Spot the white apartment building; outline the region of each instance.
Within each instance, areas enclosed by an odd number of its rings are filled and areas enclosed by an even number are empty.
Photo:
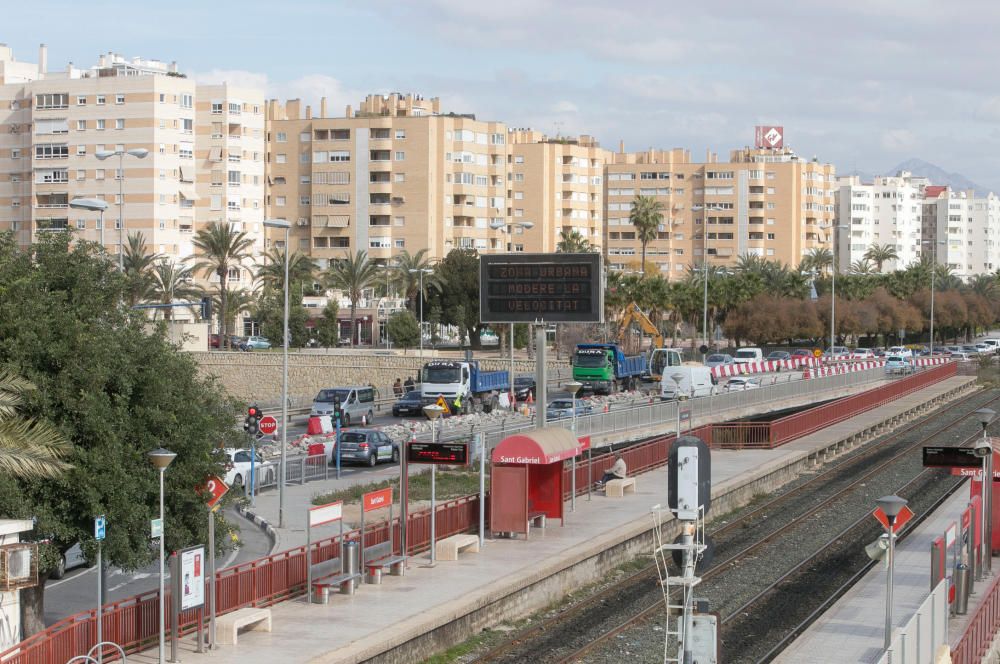
[[[101,55],[96,66],[83,70],[69,64],[64,70],[48,71],[45,45],[40,48],[38,64],[18,63],[9,48],[0,44],[0,230],[13,230],[21,246],[28,246],[42,234],[73,229],[77,238],[103,243],[110,254],[117,254],[128,234],[142,232],[147,251],[178,261],[193,255],[193,234],[210,221],[225,221],[255,238],[255,255],[234,271],[235,285],[247,283],[264,244],[264,92],[221,86],[200,86],[180,72],[174,63],[125,58],[113,53]],[[98,198],[108,202],[102,229],[98,212],[69,208],[74,198]],[[125,154],[98,160],[97,153],[110,151]],[[149,151],[143,159],[126,153],[138,148]],[[124,218],[124,233],[120,233],[119,218]]]

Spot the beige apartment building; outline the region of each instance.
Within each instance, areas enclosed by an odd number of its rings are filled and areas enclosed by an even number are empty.
[[[73,229],[79,238],[103,243],[112,255],[120,251],[119,217],[124,218],[125,235],[141,231],[148,251],[178,261],[193,255],[192,236],[209,221],[226,221],[255,238],[255,255],[233,270],[234,285],[249,284],[254,265],[263,249],[264,189],[264,92],[222,86],[200,86],[183,75],[173,63],[124,58],[112,52],[101,56],[96,66],[82,70],[70,64],[63,70],[48,71],[45,46],[40,47],[38,64],[16,62],[9,48],[0,45],[0,230],[14,230],[20,244],[27,246],[42,234]],[[99,212],[71,208],[68,203],[75,198],[100,198],[108,203],[102,227]],[[96,154],[107,151],[126,153],[102,160]],[[143,159],[126,152],[138,148],[149,151]]]
[[[681,149],[615,153],[605,172],[606,227],[605,252],[611,270],[641,269],[641,245],[628,218],[636,195],[652,196],[663,205],[663,220],[656,239],[647,245],[647,263],[653,263],[669,280],[683,278],[689,266],[700,266],[706,258],[709,265],[733,266],[741,255],[752,254],[796,266],[809,249],[831,246],[837,188],[834,165],[801,159],[788,149],[743,149],[731,151],[729,161],[721,162],[710,152],[703,163],[693,162],[689,151]]]

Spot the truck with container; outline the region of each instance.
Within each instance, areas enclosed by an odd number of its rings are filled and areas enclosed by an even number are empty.
[[[640,379],[647,372],[647,357],[643,354],[627,356],[618,344],[606,343],[602,344],[578,344],[574,350],[572,378],[582,384],[582,390],[600,394],[611,394],[621,389],[630,390],[636,387]]]
[[[484,371],[476,360],[451,361],[447,360],[435,360],[426,363],[421,371],[421,398],[425,405],[437,403],[440,397],[445,400],[453,415],[458,410],[465,412],[490,412],[499,405],[499,394],[510,390],[509,372],[505,370],[495,371]],[[455,402],[460,396],[461,408],[455,408]]]

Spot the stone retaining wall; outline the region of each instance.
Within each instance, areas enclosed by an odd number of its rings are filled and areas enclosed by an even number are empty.
[[[372,383],[384,391],[383,397],[389,396],[387,389],[398,378],[416,377],[421,367],[430,357],[421,358],[415,353],[411,355],[389,355],[366,352],[348,352],[329,354],[289,352],[289,394],[294,403],[310,400],[322,388]],[[280,401],[282,378],[282,354],[278,352],[248,352],[191,352],[204,374],[216,377],[229,394],[241,400],[263,402]],[[490,358],[479,358],[481,366],[487,370],[508,370],[511,361],[494,356]],[[535,365],[534,360],[514,359],[515,374],[534,373]],[[559,368],[568,370],[569,362],[552,360],[548,364],[550,371]]]

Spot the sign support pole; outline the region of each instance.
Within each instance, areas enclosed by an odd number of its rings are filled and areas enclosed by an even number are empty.
[[[256,461],[255,442],[252,438],[250,447],[251,453],[250,479],[249,484],[249,488],[251,499],[251,506],[255,507],[256,486],[255,483],[255,463]]]
[[[312,585],[312,578],[311,537],[311,525],[310,521],[311,517],[309,508],[307,506],[306,511],[306,575],[307,579],[305,596],[307,604],[311,603]],[[341,559],[344,553],[341,551]]]
[[[481,433],[477,433],[476,435],[480,457],[479,488],[479,539],[480,549],[484,544],[485,518],[485,436]]]
[[[435,484],[436,474],[436,465],[431,465],[431,513],[430,536],[430,566],[436,566],[436,534],[435,530],[436,526],[436,488]]]
[[[208,515],[209,519],[208,524],[209,553],[208,556],[209,588],[209,595],[208,599],[209,607],[209,631],[208,638],[210,650],[214,648],[216,644],[216,578],[215,539],[214,511],[210,508]]]
[[[364,505],[362,505],[360,520],[360,559],[359,570],[364,569],[365,559],[365,512]]]
[[[102,583],[104,573],[102,563],[102,541],[98,539],[97,544],[96,558],[97,580],[97,593],[96,636],[98,644],[103,644],[103,605],[104,601]],[[97,659],[99,663],[103,662],[103,645],[98,647]]]
[[[180,573],[180,561],[175,551],[171,556],[171,572],[172,598],[170,646],[170,662],[178,662],[178,632],[181,590]]]
[[[546,414],[547,394],[546,335],[544,321],[538,320],[535,328],[536,336],[536,401],[535,406],[536,410],[535,417],[537,428],[544,428],[546,424]]]
[[[400,461],[400,501],[401,505],[400,514],[400,555],[407,556],[407,525],[408,511],[407,507],[408,495],[408,448],[409,442],[404,442],[404,452],[401,456]]]
[[[336,478],[341,480],[341,450],[340,446],[341,438],[341,422],[340,417],[335,417],[335,440],[336,462]]]

